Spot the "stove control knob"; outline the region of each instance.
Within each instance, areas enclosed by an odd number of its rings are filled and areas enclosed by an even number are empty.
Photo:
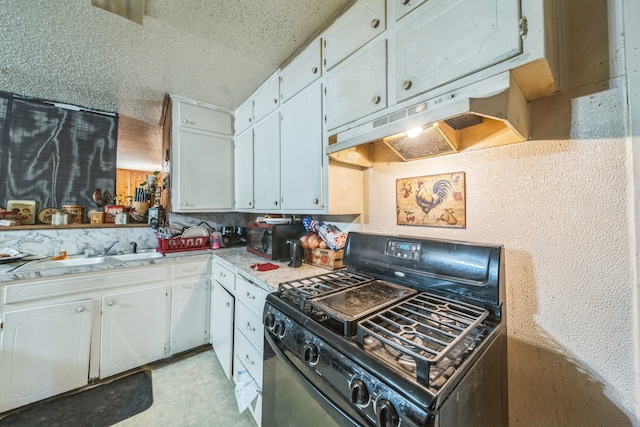
[[[352,381],[350,388],[351,396],[351,403],[359,405],[367,405],[369,401],[369,393],[365,384],[362,380],[357,379]]]
[[[274,332],[277,336],[282,337],[285,335],[285,323],[281,320],[279,320],[275,322],[273,329]]]
[[[273,313],[270,313],[266,315],[264,321],[265,326],[271,329],[274,327],[275,321],[275,317]]]
[[[399,424],[399,418],[397,412],[392,403],[387,400],[382,400],[377,404],[378,422],[378,427],[397,427]]]
[[[318,349],[316,345],[311,343],[309,343],[304,346],[303,355],[304,361],[310,364],[314,364],[318,362],[319,358],[319,354]]]

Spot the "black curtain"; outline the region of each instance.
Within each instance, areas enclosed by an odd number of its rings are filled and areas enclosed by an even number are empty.
[[[61,208],[64,203],[86,207],[93,206],[92,195],[96,187],[115,194],[118,116],[92,111],[71,109],[58,107],[51,102],[21,97],[11,94],[0,92],[0,191],[0,206],[6,207],[7,200],[36,200],[39,204],[39,210],[48,207]]]

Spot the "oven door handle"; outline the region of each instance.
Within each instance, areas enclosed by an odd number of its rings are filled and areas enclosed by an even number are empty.
[[[372,426],[370,421],[361,418],[359,422],[353,419],[352,415],[346,413],[305,377],[303,373],[289,360],[280,348],[268,329],[265,328],[264,338],[275,355],[308,392],[313,395],[315,400],[326,410],[330,413],[338,412],[342,418],[337,420],[341,426],[347,426],[360,427],[364,425]]]

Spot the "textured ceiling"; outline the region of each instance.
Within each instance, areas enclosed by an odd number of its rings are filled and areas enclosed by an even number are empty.
[[[163,95],[171,93],[235,110],[257,87],[299,48],[343,10],[353,0],[181,0],[147,0],[143,26],[106,11],[92,6],[90,0],[0,0],[0,90],[118,113],[154,125],[158,125]]]

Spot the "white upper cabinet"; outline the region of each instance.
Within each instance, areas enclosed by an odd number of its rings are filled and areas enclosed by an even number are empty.
[[[411,11],[415,9],[420,5],[428,0],[392,0],[396,19],[396,21],[399,20],[406,15]]]
[[[398,27],[395,34],[396,95],[399,102],[434,88],[498,63],[521,53],[522,49],[519,24],[520,19],[519,2],[511,0],[441,0],[426,3]]]
[[[324,35],[324,61],[325,69],[329,70],[378,35],[384,32],[386,28],[386,17],[385,0],[360,0],[341,16],[328,28]]]
[[[253,130],[249,129],[236,137],[234,153],[235,151],[235,209],[240,210],[253,209],[253,192],[254,186],[253,181],[254,177],[253,168],[254,155],[253,144]]]
[[[334,70],[327,76],[326,85],[326,123],[328,131],[332,129],[383,109],[387,107],[387,57],[386,40],[382,39],[374,45],[366,48]]]
[[[256,123],[280,106],[280,79],[278,75],[275,75],[262,87],[254,98],[254,104],[253,109],[254,119]]]
[[[253,99],[251,98],[241,106],[235,111],[235,122],[236,134],[240,134],[247,129],[253,124]]]
[[[320,84],[314,84],[298,94],[288,102],[283,105],[282,110],[281,156],[282,164],[282,208],[286,210],[319,210],[323,208],[322,195],[323,148],[322,143],[322,99],[321,92],[322,88]]]
[[[267,212],[276,210],[280,210],[280,112],[276,111],[258,123],[253,127],[254,135],[254,193],[255,209],[261,209]]]
[[[218,111],[184,102],[176,102],[175,105],[178,111],[178,125],[182,127],[217,133],[227,135],[233,135],[232,116],[225,112]]]
[[[203,132],[180,129],[175,132],[173,144],[173,163],[174,167],[172,192],[171,193],[173,212],[201,212],[233,209],[233,140],[229,137],[223,137]]]
[[[281,93],[282,103],[286,102],[292,97],[318,79],[321,75],[321,41],[317,40],[309,46],[281,71]]]

